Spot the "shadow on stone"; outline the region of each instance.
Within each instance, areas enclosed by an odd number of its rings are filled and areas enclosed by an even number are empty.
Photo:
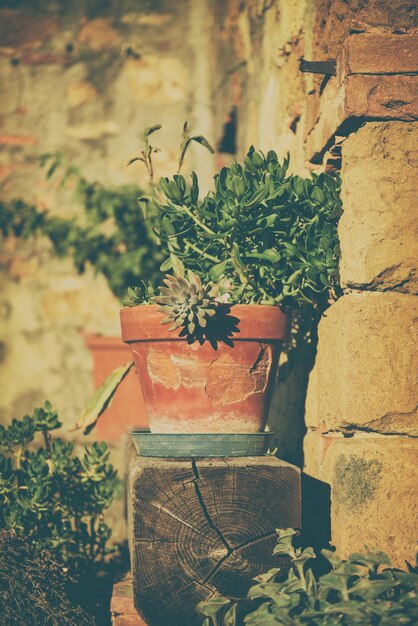
[[[329,484],[302,473],[302,540],[304,546],[312,546],[318,557],[318,559],[313,568],[317,575],[329,570],[329,564],[322,558],[320,553],[322,549],[329,549],[331,538],[331,489]]]

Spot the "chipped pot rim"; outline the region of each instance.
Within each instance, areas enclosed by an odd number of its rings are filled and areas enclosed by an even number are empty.
[[[289,317],[280,307],[270,305],[248,304],[238,304],[230,306],[230,314],[239,319],[239,333],[234,334],[233,341],[268,341],[272,342],[283,341],[287,334]],[[175,341],[187,341],[186,337],[179,337],[180,329],[176,331],[169,331],[170,325],[161,323],[166,316],[158,310],[160,306],[151,304],[132,307],[125,307],[120,310],[120,315],[123,341],[129,343],[143,341],[168,340]]]

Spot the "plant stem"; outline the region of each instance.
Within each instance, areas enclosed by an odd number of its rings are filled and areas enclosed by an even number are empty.
[[[196,217],[188,207],[183,205],[182,208],[187,215],[199,226],[206,232],[211,235],[217,234],[213,231],[203,223]]]
[[[96,516],[92,516],[90,519],[90,556],[93,560],[94,556],[94,548],[95,544],[96,536],[95,528]]]
[[[221,261],[220,259],[200,249],[194,244],[186,239],[186,245],[188,246],[198,253],[204,256],[208,259],[216,263],[220,263]]]
[[[15,455],[15,459],[16,469],[19,470],[21,469],[21,458],[23,451],[23,446],[22,446],[16,451]]]
[[[50,436],[47,430],[43,428],[42,433],[44,438],[45,444],[46,449],[49,457],[50,457],[51,453]]]

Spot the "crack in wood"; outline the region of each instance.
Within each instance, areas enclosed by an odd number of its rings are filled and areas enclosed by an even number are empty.
[[[203,512],[208,524],[213,531],[217,534],[220,539],[222,543],[228,551],[232,551],[232,548],[227,541],[218,527],[217,527],[209,513],[205,504],[198,482],[201,480],[195,459],[191,459],[192,468],[195,478],[194,485],[197,497]]]
[[[222,557],[209,573],[202,582],[202,584],[206,584],[217,572],[226,561],[238,551],[245,548],[253,545],[268,538],[276,536],[276,531],[270,531],[259,536],[253,537],[232,548],[229,552]]]
[[[232,549],[231,551],[224,555],[212,569],[209,573],[201,583],[202,585],[206,585],[221,567],[226,560],[230,557],[233,551]]]
[[[234,547],[232,551],[233,552],[247,547],[257,543],[267,538],[273,537],[278,535],[277,534],[275,530],[273,531],[269,531],[260,535],[255,537],[251,537],[251,538]]]
[[[202,481],[199,472],[195,458],[191,460],[193,473],[195,477],[194,482],[196,494],[204,515],[209,525],[216,533],[227,550],[226,554],[222,556],[205,578],[198,584],[205,586],[219,570],[226,561],[238,551],[253,545],[268,538],[276,536],[276,530],[269,531],[257,536],[251,537],[236,546],[231,546],[213,520],[207,508],[198,483]]]

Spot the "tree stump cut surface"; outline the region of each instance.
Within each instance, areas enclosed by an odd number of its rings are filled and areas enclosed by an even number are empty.
[[[271,556],[277,539],[275,528],[300,527],[300,470],[271,456],[260,457],[205,459],[164,459],[135,457],[131,463],[129,481],[130,542],[135,608],[150,626],[195,626],[201,623],[195,611],[197,603],[219,593],[236,600],[245,597],[254,577],[274,566],[287,567],[287,562],[283,557]]]

